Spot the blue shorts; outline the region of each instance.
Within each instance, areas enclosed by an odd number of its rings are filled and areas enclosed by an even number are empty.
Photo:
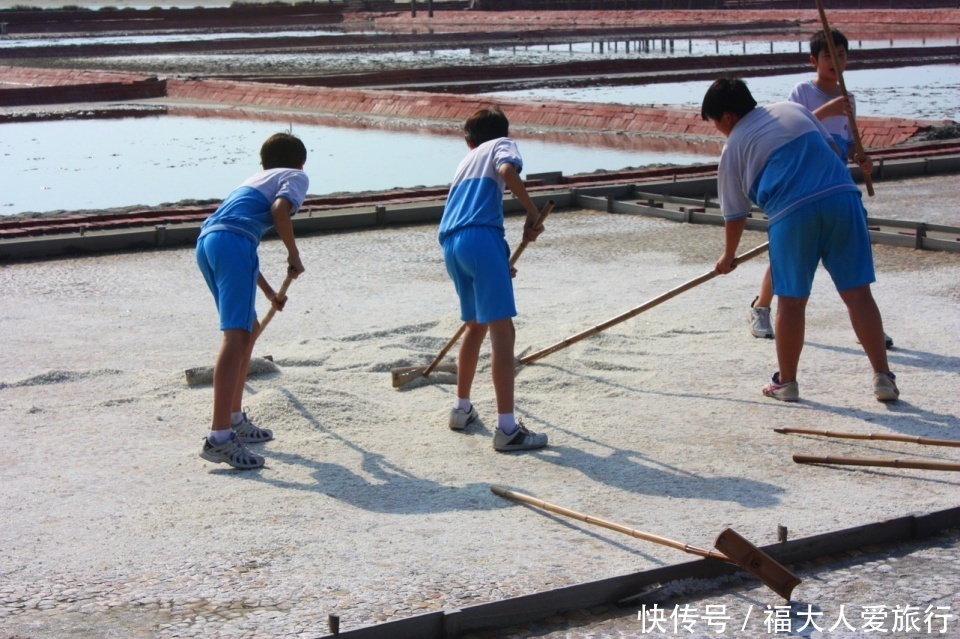
[[[462,229],[445,238],[442,245],[447,270],[454,283],[460,301],[462,321],[474,320],[483,323],[516,316],[515,300],[509,264],[509,248],[504,238],[502,229],[484,226],[470,226]]]
[[[859,193],[846,192],[835,194],[799,208],[769,227],[770,257],[774,293],[779,296],[803,298],[809,297],[818,263],[822,260],[824,267],[830,275],[837,290],[841,292],[875,282],[875,273],[866,216]]]
[[[221,330],[240,329],[252,331],[256,314],[255,305],[259,265],[256,242],[243,235],[227,231],[213,231],[198,239],[196,250],[197,263],[213,296],[219,312]]]

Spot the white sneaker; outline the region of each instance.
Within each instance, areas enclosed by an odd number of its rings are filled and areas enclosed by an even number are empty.
[[[471,423],[478,419],[478,413],[472,404],[469,412],[462,409],[456,408],[451,409],[448,425],[451,430],[460,431],[464,430]]]
[[[505,433],[498,427],[494,435],[493,445],[494,449],[501,452],[505,452],[536,449],[542,448],[547,445],[548,438],[546,434],[537,434],[528,430],[523,426],[522,422],[518,421],[518,429],[509,435]]]
[[[750,330],[752,335],[757,338],[774,338],[774,331],[771,322],[771,307],[759,307],[755,306],[758,296],[751,304],[748,314],[748,321],[750,325]]]

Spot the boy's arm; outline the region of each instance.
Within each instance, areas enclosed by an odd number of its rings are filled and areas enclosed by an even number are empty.
[[[736,252],[746,224],[747,216],[732,220],[726,220],[724,224],[725,236],[725,244],[724,251],[720,258],[716,264],[715,270],[722,274],[728,274],[737,267],[733,263],[736,257]]]
[[[519,175],[514,164],[505,161],[498,167],[498,171],[512,194],[519,200],[526,210],[527,215],[522,238],[526,241],[533,242],[544,229],[543,224],[535,228],[539,215],[539,211],[527,192],[522,180]]]
[[[270,213],[276,230],[288,251],[288,272],[296,279],[305,269],[300,258],[294,235],[291,216],[294,211],[294,205],[283,197],[276,199],[271,207]]]
[[[854,112],[850,98],[852,94],[845,96],[841,95],[812,110],[812,113],[821,121],[828,117],[839,116],[847,116]]]
[[[269,284],[262,273],[258,272],[258,277],[257,282],[258,286],[277,311],[282,311],[286,301],[286,297],[279,299],[276,293]]]

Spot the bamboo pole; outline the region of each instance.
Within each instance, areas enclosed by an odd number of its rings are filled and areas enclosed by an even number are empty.
[[[960,447],[960,440],[949,440],[900,435],[875,434],[871,433],[866,434],[858,433],[830,431],[798,428],[773,428],[775,432],[782,434],[802,434],[838,438],[865,440],[905,442],[923,445]]]
[[[567,338],[550,346],[519,359],[519,364],[524,365],[535,361],[603,331],[662,303],[719,275],[717,271],[713,270],[683,284],[641,305],[582,332]],[[769,247],[769,243],[765,243],[739,256],[734,260],[734,264],[738,265],[767,251]]]
[[[839,63],[839,59],[822,0],[816,0],[818,10],[831,60],[837,75],[839,85],[843,96],[849,98]],[[865,155],[855,116],[852,111],[847,114],[850,127],[854,138],[856,157],[862,159]],[[864,171],[863,178],[869,196],[874,196],[874,191],[872,181],[872,176]]]
[[[846,465],[861,466],[886,467],[906,469],[915,469],[949,471],[960,471],[960,463],[954,462],[941,462],[910,459],[866,458],[834,456],[813,456],[794,454],[793,459],[795,463],[808,464]]]
[[[283,302],[286,298],[287,291],[294,278],[293,275],[288,273],[282,284],[281,289],[277,292],[276,297],[278,301]],[[261,322],[256,337],[259,337],[270,322],[276,313],[276,309],[271,303],[271,306]]]
[[[491,486],[491,491],[502,497],[525,503],[564,516],[626,534],[636,538],[667,546],[692,554],[707,558],[718,559],[732,563],[736,563],[724,554],[717,551],[701,548],[654,534],[627,527],[627,526],[579,512],[514,491],[498,486]]]

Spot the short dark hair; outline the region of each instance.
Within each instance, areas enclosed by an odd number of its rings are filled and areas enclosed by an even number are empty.
[[[488,106],[473,113],[466,121],[463,128],[466,140],[476,146],[492,140],[509,136],[509,121],[499,106]]]
[[[810,54],[813,58],[819,58],[821,51],[829,51],[825,34],[823,30],[819,30],[812,35],[809,42]],[[849,50],[849,44],[847,39],[842,32],[836,29],[831,29],[832,38],[835,47],[843,46],[845,50]]]
[[[707,91],[703,99],[701,110],[701,116],[703,120],[720,120],[725,112],[731,112],[741,118],[755,108],[757,104],[743,79],[732,77],[723,77],[714,81]]]
[[[261,147],[260,152],[261,163],[264,169],[283,168],[301,168],[306,161],[307,151],[302,141],[297,137],[289,133],[276,133],[268,138]]]

